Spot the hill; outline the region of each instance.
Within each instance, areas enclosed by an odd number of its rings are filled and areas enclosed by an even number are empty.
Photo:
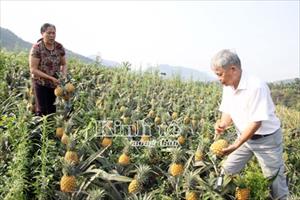
[[[0,43],[1,49],[5,49],[9,51],[17,51],[15,52],[24,51],[29,51],[33,44],[29,42],[25,41],[21,38],[15,34],[11,31],[7,29],[0,27]],[[92,63],[94,60],[89,58],[73,52],[70,50],[66,49],[66,53],[69,58],[76,58],[84,62]]]
[[[179,75],[181,79],[186,80],[191,80],[191,79],[195,81],[203,81],[207,82],[208,81],[212,81],[216,80],[215,78],[204,72],[198,70],[180,66],[173,66],[166,64],[160,64],[162,65],[158,65],[158,67],[150,67],[146,70],[149,71],[153,71],[158,70],[163,76],[164,74],[166,78],[170,78]]]

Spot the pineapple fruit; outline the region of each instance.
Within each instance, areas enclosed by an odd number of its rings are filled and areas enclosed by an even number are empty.
[[[248,188],[247,187],[245,179],[243,179],[239,174],[238,176],[234,177],[233,181],[237,187],[236,188],[235,194],[236,200],[246,200],[250,199],[250,189]]]
[[[64,130],[63,127],[59,127],[57,128],[56,129],[56,135],[58,138],[62,138],[63,134],[64,134]]]
[[[74,175],[74,166],[66,164],[65,165],[63,169],[63,174],[65,174],[61,177],[60,184],[60,190],[63,192],[67,192],[67,193],[75,191],[77,186],[76,181],[76,177]]]
[[[236,200],[248,200],[250,196],[250,190],[247,188],[242,188],[236,187],[236,188],[235,194]]]
[[[119,156],[118,161],[118,163],[122,166],[126,166],[130,164],[129,148],[129,145],[126,145],[123,150],[123,153]]]
[[[190,192],[186,192],[185,199],[188,200],[197,200],[198,198],[196,193],[194,192],[188,191]]]
[[[143,134],[141,137],[141,140],[139,141],[144,142],[150,141],[150,135]]]
[[[68,82],[65,86],[65,89],[67,93],[73,93],[75,90],[75,88],[73,84],[69,82],[69,84]]]
[[[112,138],[110,137],[104,137],[101,142],[101,146],[105,148],[106,147],[108,147],[112,145]]]
[[[66,145],[69,143],[69,137],[65,132],[61,138],[61,142]]]
[[[182,150],[178,148],[177,148],[172,151],[172,162],[169,168],[169,171],[171,175],[175,177],[181,175],[183,173],[184,169],[184,167],[182,163]]]
[[[136,193],[140,191],[143,185],[147,179],[150,171],[151,171],[151,168],[147,165],[141,165],[137,167],[137,173],[134,178],[130,183],[128,187],[128,192],[131,193]]]
[[[61,86],[57,86],[54,91],[55,96],[60,97],[62,97],[64,92],[63,88]]]
[[[195,155],[195,161],[202,161],[204,156],[202,151],[200,150],[198,150],[196,151],[194,157]]]
[[[222,149],[228,147],[228,145],[229,145],[227,141],[223,139],[218,139],[220,140],[215,141],[210,147],[211,152],[217,156],[219,157],[223,156],[223,154]]]
[[[65,162],[71,165],[77,165],[79,162],[79,158],[77,153],[75,149],[76,143],[76,142],[77,141],[74,140],[70,141],[67,145],[67,153],[66,151],[65,156],[64,158]]]
[[[183,186],[186,191],[185,194],[185,199],[188,200],[196,200],[198,199],[198,195],[197,194],[194,190],[195,190],[197,185],[197,181],[196,180],[198,175],[196,171],[195,172],[191,171],[190,171],[186,173],[184,177],[184,182]]]
[[[185,136],[181,135],[180,135],[177,140],[180,145],[183,145],[184,144],[186,139]]]

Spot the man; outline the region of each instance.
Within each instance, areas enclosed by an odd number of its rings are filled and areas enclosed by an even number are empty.
[[[279,170],[277,177],[272,183],[271,192],[273,198],[282,200],[287,199],[289,191],[284,173],[284,163],[282,157],[283,146],[282,143],[282,134],[279,119],[274,115],[275,108],[267,84],[254,77],[248,76],[242,71],[240,59],[236,53],[226,49],[220,51],[212,58],[211,67],[224,87],[223,88],[222,101],[219,109],[222,113],[221,119],[215,125],[216,134],[221,134],[232,123],[236,126],[238,136],[236,140],[226,148],[222,150],[225,155],[229,155],[223,166],[225,173],[230,174],[235,174],[240,172],[253,155],[255,155],[262,169],[264,176],[269,178],[275,176]]]

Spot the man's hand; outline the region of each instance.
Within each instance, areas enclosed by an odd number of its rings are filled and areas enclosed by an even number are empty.
[[[234,143],[234,144],[229,145],[227,148],[223,148],[222,151],[223,155],[228,155],[237,149],[239,146]]]
[[[224,123],[220,123],[222,122],[219,120],[217,120],[214,127],[215,131],[215,134],[221,134],[225,131],[226,127]]]

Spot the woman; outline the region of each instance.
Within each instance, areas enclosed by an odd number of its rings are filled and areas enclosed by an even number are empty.
[[[67,72],[66,60],[65,55],[65,50],[63,46],[59,43],[55,41],[56,33],[56,29],[54,25],[47,23],[41,26],[41,32],[42,38],[38,40],[36,44],[34,44],[30,52],[29,60],[30,66],[30,71],[32,75],[32,80],[35,96],[35,112],[38,116],[51,114],[56,112],[56,108],[54,104],[56,98],[54,92],[55,87],[59,84],[58,76],[60,72],[65,76]]]

